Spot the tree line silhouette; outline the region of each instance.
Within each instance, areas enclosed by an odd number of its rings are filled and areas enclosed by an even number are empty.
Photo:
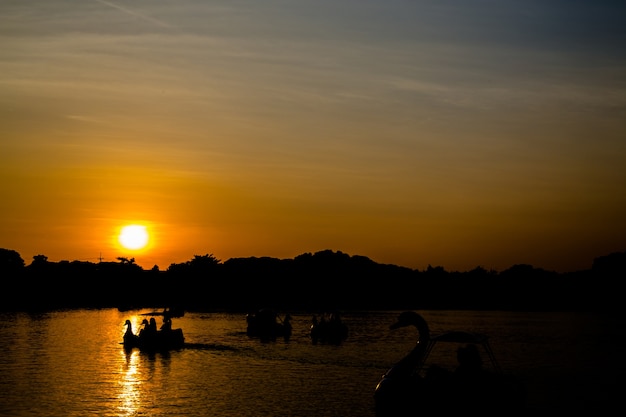
[[[223,262],[211,254],[196,255],[187,262],[171,264],[164,272],[156,266],[147,270],[136,264],[134,258],[119,257],[116,262],[61,261],[52,263],[45,255],[36,255],[28,266],[17,251],[0,248],[0,271],[3,287],[0,297],[0,311],[41,311],[83,308],[117,308],[121,310],[170,306],[192,311],[249,311],[268,306],[282,311],[389,310],[413,309],[554,311],[615,311],[621,306],[621,281],[626,275],[626,252],[618,252],[596,258],[590,269],[565,273],[550,271],[524,264],[518,264],[500,272],[479,267],[466,272],[448,271],[439,266],[419,270],[390,264],[379,264],[366,257],[329,250],[302,254],[292,259],[280,259],[267,257],[232,258]]]

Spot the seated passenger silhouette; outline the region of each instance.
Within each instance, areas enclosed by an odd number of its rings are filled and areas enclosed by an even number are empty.
[[[458,349],[457,354],[458,366],[454,374],[462,376],[466,375],[472,375],[474,376],[478,374],[482,371],[482,360],[477,347],[473,344],[469,344]]]
[[[144,336],[150,332],[149,325],[149,323],[147,319],[143,319],[141,323],[141,328],[139,332],[139,336]]]
[[[167,332],[172,330],[172,321],[170,317],[164,317],[162,327],[161,325],[160,330]]]
[[[156,320],[152,317],[149,321],[145,319],[141,322],[144,327],[140,333],[140,337],[145,341],[149,339],[153,339],[156,336],[157,332],[157,327]]]
[[[454,388],[456,392],[456,407],[467,410],[472,409],[485,409],[490,406],[488,399],[494,395],[494,386],[488,372],[483,370],[482,361],[477,345],[469,344],[458,349],[457,354],[458,366],[454,372],[454,377],[455,381]],[[491,398],[492,403],[495,399]]]

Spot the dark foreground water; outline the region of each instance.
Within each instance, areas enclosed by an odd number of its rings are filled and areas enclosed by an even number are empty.
[[[245,335],[246,322],[244,314],[190,313],[174,321],[174,326],[183,328],[189,347],[165,354],[126,353],[120,344],[126,319],[131,319],[137,327],[143,317],[137,312],[120,312],[116,310],[81,310],[40,314],[0,314],[0,416],[206,416],[219,417],[300,416],[374,417],[373,392],[382,374],[413,347],[417,334],[416,328],[388,329],[398,315],[396,311],[347,313],[342,316],[351,331],[348,340],[341,346],[312,345],[308,337],[309,315],[292,313],[294,332],[290,342],[262,343]],[[483,332],[491,336],[491,345],[504,371],[519,376],[528,387],[529,416],[540,410],[559,412],[606,410],[620,395],[624,370],[624,326],[617,319],[604,315],[572,313],[539,313],[464,311],[418,311],[426,318],[433,334],[455,329]]]

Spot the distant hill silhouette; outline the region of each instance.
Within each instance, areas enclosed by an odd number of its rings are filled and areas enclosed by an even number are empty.
[[[28,266],[17,251],[0,248],[0,274],[4,288],[0,296],[0,311],[20,311],[116,307],[120,309],[173,306],[181,307],[189,311],[249,311],[264,307],[285,311],[301,311],[423,309],[552,311],[617,311],[621,303],[621,281],[626,275],[626,252],[614,253],[594,259],[591,269],[568,273],[556,273],[520,263],[500,272],[478,268],[465,272],[450,272],[438,265],[421,271],[395,265],[377,263],[366,257],[329,250],[303,254],[289,260],[266,257],[234,258],[222,262],[211,254],[196,255],[187,262],[170,265],[165,272],[155,268],[145,270],[136,264],[134,258],[117,258],[119,262],[49,261],[45,255],[36,255]]]

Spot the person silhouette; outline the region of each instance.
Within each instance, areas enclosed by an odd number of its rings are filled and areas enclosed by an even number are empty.
[[[468,375],[472,375],[474,376],[481,372],[482,368],[482,360],[480,354],[476,345],[472,344],[468,344],[468,345],[461,347],[457,350],[457,354],[458,366],[455,371],[455,374],[462,376]]]
[[[163,323],[161,327],[160,328],[161,331],[165,331],[166,332],[171,331],[172,327],[172,321],[170,317],[169,316],[165,316],[163,320]]]
[[[156,320],[153,316],[149,321],[148,330],[150,335],[156,334],[157,330],[157,325]]]
[[[285,341],[289,341],[290,338],[292,334],[292,326],[291,322],[292,316],[288,313],[287,313],[283,321],[283,336]]]
[[[483,370],[481,357],[477,346],[472,343],[458,349],[457,354],[458,366],[454,372],[454,383],[452,386],[456,394],[457,402],[453,407],[458,407],[457,411],[475,409],[483,409],[490,404],[485,405],[485,401],[487,393],[493,393],[495,388],[492,383],[491,378],[488,378],[489,374]]]
[[[139,336],[144,336],[149,333],[149,323],[147,319],[143,319],[141,323],[141,328],[139,332]]]

